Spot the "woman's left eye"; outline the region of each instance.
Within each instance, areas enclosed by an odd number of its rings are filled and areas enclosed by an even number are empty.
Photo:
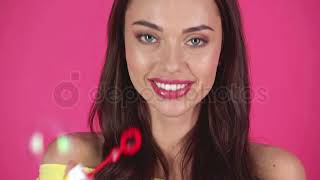
[[[200,47],[207,43],[207,41],[201,38],[193,38],[188,41],[189,42],[193,43],[191,45],[191,46]]]

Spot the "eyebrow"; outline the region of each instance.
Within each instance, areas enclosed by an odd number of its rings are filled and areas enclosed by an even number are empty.
[[[153,23],[143,20],[138,20],[140,21],[135,21],[135,22],[131,24],[134,25],[140,25],[148,27],[154,29],[158,31],[163,32],[163,28]],[[182,32],[183,34],[197,31],[205,30],[209,30],[214,31],[214,29],[209,26],[202,24],[201,25],[193,27],[188,28],[183,30]]]

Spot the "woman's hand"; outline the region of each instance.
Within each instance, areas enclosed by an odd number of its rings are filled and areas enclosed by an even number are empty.
[[[76,174],[74,170],[73,173],[73,175],[76,177],[69,177],[67,176],[68,174],[71,170],[72,169],[80,163],[77,163],[77,162],[70,160],[72,161],[70,161],[67,163],[63,179],[66,180],[75,180],[72,178],[79,178],[79,176],[82,177],[84,177],[86,173],[82,168],[83,175],[81,175],[81,172],[76,172]],[[81,179],[78,180],[85,180],[81,178]],[[88,180],[90,179],[85,179]]]
[[[66,167],[63,179],[65,180],[68,173],[71,169],[77,165],[78,164],[74,161],[70,160],[67,164]]]

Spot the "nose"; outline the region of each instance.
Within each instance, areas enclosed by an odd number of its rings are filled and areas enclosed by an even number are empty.
[[[162,59],[161,57],[161,61],[166,71],[172,73],[174,72],[181,71],[183,67],[184,69],[185,64],[184,55],[182,48],[176,45],[167,45],[164,49]]]

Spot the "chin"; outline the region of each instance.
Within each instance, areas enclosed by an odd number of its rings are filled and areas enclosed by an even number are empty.
[[[164,103],[154,105],[156,104],[151,105],[154,109],[164,116],[171,117],[178,117],[183,115],[188,112],[191,108],[194,108],[194,106],[192,106],[189,104],[179,102],[181,103],[162,102]]]

